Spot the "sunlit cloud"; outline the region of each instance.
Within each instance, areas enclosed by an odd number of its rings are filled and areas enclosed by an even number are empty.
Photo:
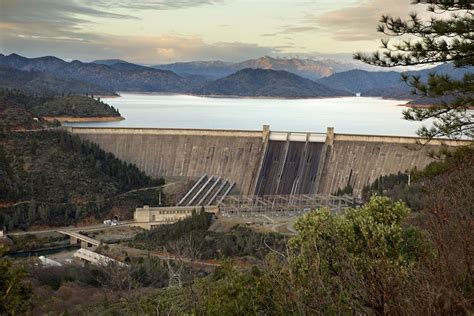
[[[416,11],[424,14],[425,8],[421,5],[411,5],[412,1],[408,0],[386,1],[388,0],[367,0],[350,6],[327,12],[321,15],[309,15],[305,20],[306,23],[312,23],[320,27],[325,32],[329,34],[335,39],[339,41],[364,41],[378,39],[382,35],[376,31],[377,24],[383,14],[388,14],[399,17],[407,17],[409,13]]]
[[[277,2],[252,2],[224,0],[16,0],[0,0],[0,52],[5,53],[17,53],[29,56],[55,55],[61,58],[87,60],[110,58],[119,58],[142,63],[159,63],[175,61],[204,60],[220,59],[226,61],[240,61],[265,55],[281,56],[288,53],[308,56],[320,49],[327,53],[350,53],[367,47],[367,42],[381,37],[374,31],[382,13],[405,16],[417,7],[410,4],[411,0],[388,1],[384,0],[343,0],[339,1],[325,0],[312,1],[304,0],[282,0]],[[375,49],[377,44],[373,44],[369,49]]]

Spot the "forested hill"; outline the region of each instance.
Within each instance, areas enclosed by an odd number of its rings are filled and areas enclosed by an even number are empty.
[[[15,228],[25,228],[32,225],[55,225],[60,226],[69,225],[81,221],[100,220],[113,210],[123,218],[131,218],[134,208],[146,204],[155,205],[156,191],[151,195],[145,191],[130,196],[119,195],[133,189],[163,184],[163,179],[151,179],[135,166],[115,158],[112,154],[104,152],[98,146],[61,131],[50,131],[44,130],[35,132],[5,132],[0,135],[0,202],[0,227]]]
[[[63,116],[82,117],[88,118],[89,117],[119,117],[120,115],[117,109],[101,101],[100,98],[96,99],[86,96],[67,96],[63,97],[59,97],[51,98],[47,101],[31,109],[37,116],[48,116],[59,117]]]
[[[114,90],[104,88],[99,85],[78,80],[59,78],[53,75],[43,72],[31,70],[27,71],[20,70],[6,66],[0,66],[0,88],[14,89],[18,89],[28,94],[35,95],[46,95],[46,96],[67,94],[82,95],[88,94],[101,95],[115,95]]]
[[[194,90],[194,94],[205,95],[240,96],[273,97],[298,98],[323,97],[348,96],[353,95],[346,91],[337,90],[327,87],[285,71],[280,71],[248,68],[226,77],[209,83],[200,88]]]
[[[162,70],[131,64],[115,68],[111,65],[92,63],[86,63],[76,60],[71,62],[67,62],[58,58],[50,56],[35,58],[26,58],[15,54],[11,54],[7,56],[0,54],[0,66],[13,68],[19,70],[37,71],[46,74],[65,80],[75,80],[99,86],[108,91],[129,91],[152,92],[165,92],[180,91],[187,88],[193,84],[193,80],[179,76],[172,71]]]
[[[365,96],[370,91],[379,91],[376,93],[371,94],[380,95],[387,93],[386,89],[389,88],[409,94],[410,90],[402,83],[400,73],[392,71],[393,72],[370,72],[362,70],[352,70],[345,72],[337,73],[317,81],[319,83],[333,88],[347,91],[353,93],[353,94],[360,93]],[[391,96],[390,94],[385,96]]]
[[[423,98],[419,99],[420,97],[412,93],[412,88],[401,80],[401,73],[392,71],[388,72],[371,72],[363,70],[352,70],[334,74],[325,78],[317,80],[318,83],[337,89],[348,91],[352,93],[361,93],[362,96],[376,96],[397,99],[411,99],[413,104],[425,104],[428,102]],[[460,68],[456,68],[450,63],[439,65],[433,68],[414,71],[405,72],[406,75],[417,76],[423,81],[427,81],[431,73],[442,74],[448,75],[454,79],[460,79],[466,74],[473,71],[472,67]],[[436,103],[436,100],[431,100],[427,103]]]
[[[5,98],[0,94],[0,131],[20,130],[41,129],[43,124],[35,119],[33,114],[22,107],[17,106],[16,104],[9,100]]]
[[[120,113],[113,107],[101,101],[90,96],[38,96],[28,95],[18,90],[4,90],[0,89],[0,127],[7,130],[16,129],[33,129],[42,127],[41,120],[42,117],[54,117],[59,119],[62,117],[77,117],[84,118],[109,117],[121,119]]]

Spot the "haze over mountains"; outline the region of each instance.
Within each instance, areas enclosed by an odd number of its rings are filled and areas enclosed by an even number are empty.
[[[231,63],[219,61],[207,61],[185,62],[151,66],[153,68],[173,71],[180,75],[200,75],[205,76],[211,79],[216,79],[224,77],[246,68],[255,68],[287,71],[308,79],[315,80],[329,76],[335,73],[357,68],[366,70],[373,69],[374,67],[358,62],[349,63],[326,59],[327,60],[319,60],[292,58],[273,58],[269,56],[258,58],[236,63]]]
[[[318,61],[308,59],[263,57],[238,63],[228,63],[219,61],[178,63],[150,67],[131,63],[121,60],[100,60],[89,63],[78,61],[67,62],[61,59],[50,56],[35,58],[27,58],[14,54],[7,56],[0,54],[0,88],[19,88],[33,94],[79,94],[114,95],[117,91],[140,92],[158,92],[206,95],[261,97],[259,96],[297,98],[320,97],[332,97],[352,95],[359,93],[363,96],[373,96],[398,99],[416,99],[408,86],[401,81],[399,72],[391,71],[369,71],[356,68],[358,64],[342,63],[328,60]],[[471,69],[455,68],[450,64],[444,64],[433,68],[408,72],[426,79],[431,72],[447,74],[455,78],[460,78]]]

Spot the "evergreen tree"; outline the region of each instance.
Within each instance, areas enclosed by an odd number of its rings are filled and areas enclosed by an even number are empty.
[[[31,285],[25,281],[27,275],[26,270],[22,267],[18,267],[18,265],[13,265],[12,261],[7,258],[3,257],[6,250],[4,246],[0,244],[0,315],[14,315],[18,313],[26,312],[29,308],[30,303],[29,299],[32,293]]]
[[[429,1],[428,11],[433,13],[432,17],[426,20],[421,19],[415,12],[405,19],[388,15],[383,15],[377,30],[390,37],[398,38],[399,40],[381,39],[382,50],[369,55],[355,53],[355,59],[361,60],[369,64],[384,67],[406,66],[450,62],[456,67],[468,67],[474,65],[474,26],[473,13],[474,3],[470,0],[440,0],[438,1]],[[430,139],[434,137],[445,136],[456,138],[464,136],[474,138],[474,118],[468,110],[474,106],[474,73],[466,73],[462,79],[456,80],[447,75],[430,74],[428,81],[423,83],[418,76],[402,75],[402,80],[412,87],[414,92],[427,96],[443,100],[440,104],[427,108],[412,108],[404,112],[404,118],[413,121],[424,121],[430,119],[435,119],[431,127],[424,126],[416,132],[421,136]],[[416,0],[416,5],[424,1]]]
[[[34,223],[36,220],[36,201],[33,199],[32,199],[29,204],[28,213],[28,222],[30,225]]]

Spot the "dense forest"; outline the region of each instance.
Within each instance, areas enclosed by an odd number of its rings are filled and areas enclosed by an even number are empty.
[[[90,96],[86,95],[82,96],[78,95],[60,95],[54,96],[32,95],[26,94],[20,90],[0,89],[0,102],[11,108],[15,108],[30,112],[31,114],[39,117],[46,116],[61,116],[84,117],[118,117],[120,114],[117,109],[101,101],[100,98],[95,99],[93,95]]]
[[[8,229],[25,228],[31,225],[68,225],[90,217],[100,218],[117,205],[128,210],[128,217],[132,216],[130,211],[137,206],[156,203],[156,191],[152,194],[146,191],[134,192],[126,196],[118,196],[132,189],[159,186],[165,182],[161,179],[151,179],[133,165],[126,163],[103,151],[98,146],[61,131],[35,131],[37,132],[6,133],[0,134],[0,175],[3,180],[0,184],[0,202],[2,207],[0,211],[0,224]]]
[[[31,109],[37,116],[62,116],[85,117],[109,117],[120,116],[119,111],[113,107],[101,101],[100,98],[96,99],[92,96],[91,97],[83,96],[67,96],[61,97],[52,98],[45,102]]]
[[[60,78],[48,73],[29,69],[23,70],[17,69],[4,65],[0,65],[0,89],[20,89],[26,94],[50,96],[66,94],[84,95],[87,93],[91,94],[112,96],[117,94],[113,90],[104,88],[99,85],[78,80]]]

